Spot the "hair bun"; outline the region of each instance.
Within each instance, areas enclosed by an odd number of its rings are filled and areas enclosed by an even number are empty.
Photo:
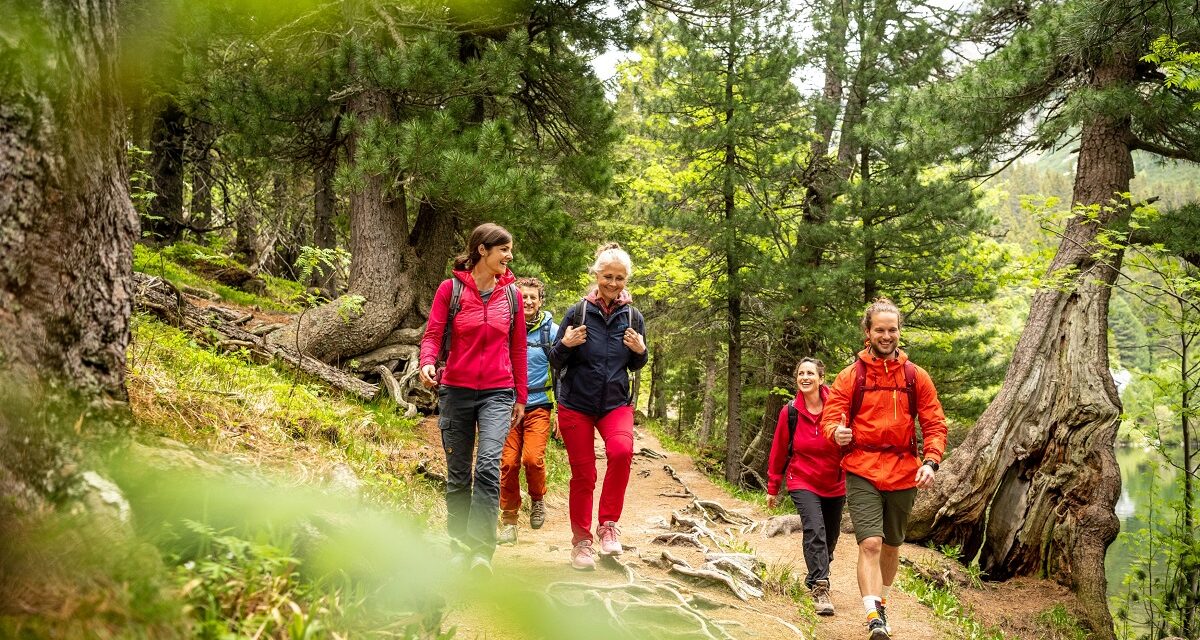
[[[604,244],[603,244],[597,249],[596,254],[596,258],[602,253],[609,250],[614,249],[621,249],[619,242],[609,242]]]

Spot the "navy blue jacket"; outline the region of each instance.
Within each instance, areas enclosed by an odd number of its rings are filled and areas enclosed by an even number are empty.
[[[584,323],[588,329],[587,341],[576,347],[567,347],[561,343],[567,328],[580,325],[574,314],[577,306],[571,306],[558,329],[554,343],[549,352],[550,364],[559,371],[560,379],[557,390],[557,401],[559,405],[588,415],[601,416],[631,401],[630,377],[628,372],[641,369],[647,363],[649,348],[641,355],[636,354],[623,343],[623,336],[632,316],[634,329],[641,328],[644,336],[644,319],[638,309],[622,305],[606,317],[598,306],[589,301],[584,301]]]

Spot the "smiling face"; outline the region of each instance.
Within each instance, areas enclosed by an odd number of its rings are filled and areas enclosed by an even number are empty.
[[[888,312],[876,312],[871,319],[871,325],[866,334],[871,349],[875,356],[881,358],[889,358],[894,357],[900,337],[899,317],[896,313]]]
[[[612,260],[601,265],[601,267],[595,274],[599,295],[608,302],[613,302],[625,288],[627,279],[629,274],[625,266],[618,261]]]
[[[533,287],[519,286],[523,303],[525,317],[527,321],[531,321],[538,316],[542,305],[542,300],[540,292],[537,287]]]
[[[821,382],[821,375],[815,362],[803,362],[798,367],[796,373],[796,383],[798,391],[800,395],[806,395],[819,389]]]
[[[513,246],[512,242],[487,248],[484,244],[479,246],[480,260],[476,266],[481,269],[486,273],[496,276],[502,275],[506,270],[509,262],[513,261]]]

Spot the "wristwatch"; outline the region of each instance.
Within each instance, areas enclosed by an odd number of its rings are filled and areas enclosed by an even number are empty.
[[[931,467],[933,471],[937,472],[939,469],[939,463],[931,459],[926,459],[922,464]]]

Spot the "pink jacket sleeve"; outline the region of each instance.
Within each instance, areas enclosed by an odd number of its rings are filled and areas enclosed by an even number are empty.
[[[421,342],[419,363],[421,367],[430,364],[437,364],[437,359],[442,346],[443,333],[446,329],[452,285],[451,280],[445,280],[440,285],[435,295],[430,312],[425,332]]]
[[[788,403],[781,410],[778,418],[768,460],[768,473],[767,494],[777,496],[783,482],[788,447],[788,426],[787,422],[788,410]]]

